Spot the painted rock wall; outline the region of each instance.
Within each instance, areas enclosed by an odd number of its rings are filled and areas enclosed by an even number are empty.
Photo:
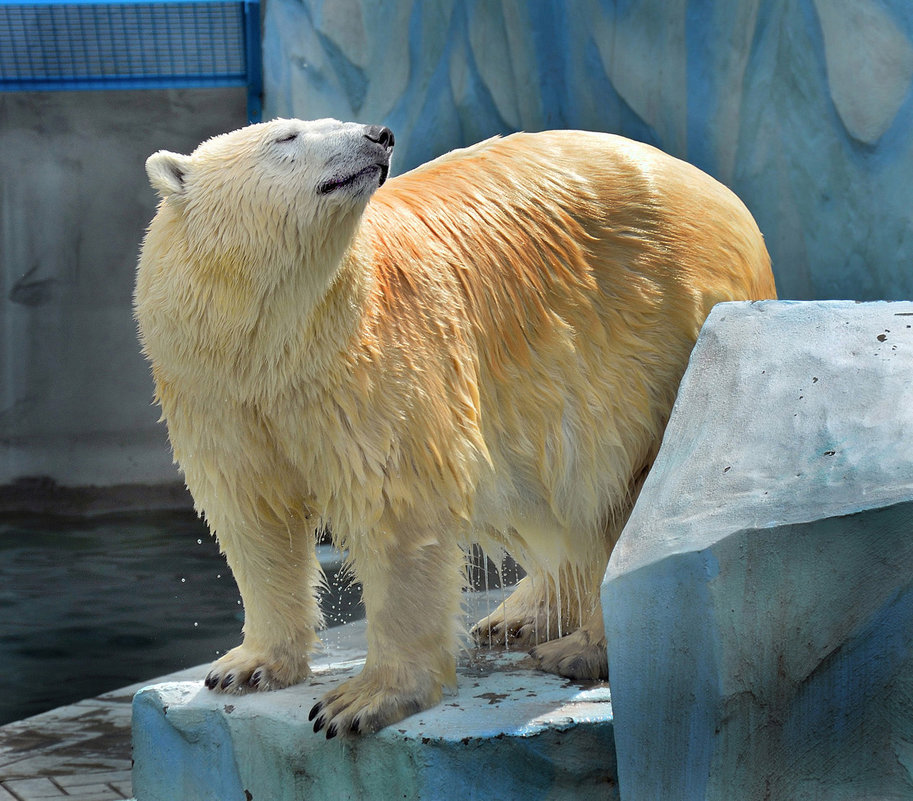
[[[264,34],[265,116],[333,117],[386,123],[394,129],[399,143],[394,167],[402,171],[452,148],[519,129],[582,128],[611,131],[647,141],[708,171],[743,197],[767,237],[782,298],[905,299],[913,295],[913,8],[907,0],[734,0],[576,0],[571,4],[543,0],[488,2],[468,0],[268,0]]]
[[[603,589],[621,797],[626,801],[666,798],[713,799],[751,801],[769,799],[913,798],[913,403],[913,303],[764,303],[715,306],[698,339],[658,456],[609,565]]]

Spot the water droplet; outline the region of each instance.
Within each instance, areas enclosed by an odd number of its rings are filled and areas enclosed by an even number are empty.
[[[199,623],[198,622],[194,622],[194,624],[193,624],[196,629],[199,625]]]
[[[182,577],[181,579],[181,583],[186,583],[186,578]]]
[[[197,544],[200,545],[202,544],[202,539],[200,538],[197,539]]]

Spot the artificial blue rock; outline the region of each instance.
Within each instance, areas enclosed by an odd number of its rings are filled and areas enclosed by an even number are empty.
[[[771,303],[721,304],[712,311],[697,342],[657,459],[612,558],[603,587],[621,796],[623,800],[899,799],[913,798],[913,303]]]
[[[781,298],[905,299],[913,296],[913,230],[908,216],[913,200],[913,16],[909,0],[716,0],[598,0],[503,2],[448,0],[271,0],[266,5],[264,49],[265,116],[334,117],[390,125],[398,139],[393,171],[402,171],[450,149],[520,129],[577,128],[610,131],[653,144],[698,166],[734,190],[754,214],[767,239]]]
[[[605,684],[587,688],[518,665],[524,655],[514,653],[493,657],[484,656],[459,670],[460,691],[437,706],[372,735],[328,740],[313,731],[307,713],[320,695],[362,667],[363,659],[319,666],[310,680],[288,690],[237,697],[213,694],[199,682],[163,684],[142,690],[135,696],[133,717],[134,759],[133,786],[137,801],[300,801],[304,799],[410,800],[415,801],[512,799],[562,801],[612,801],[618,799],[611,705]]]

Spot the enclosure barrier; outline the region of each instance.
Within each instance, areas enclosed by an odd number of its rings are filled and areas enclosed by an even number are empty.
[[[0,0],[0,91],[42,91],[195,88],[247,86],[248,116],[251,122],[261,119],[262,78],[259,0],[120,0],[111,3],[104,0]]]

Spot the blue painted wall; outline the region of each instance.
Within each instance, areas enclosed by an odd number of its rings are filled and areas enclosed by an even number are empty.
[[[395,164],[400,172],[445,151],[497,133],[550,128],[581,128],[612,131],[651,143],[692,162],[733,188],[751,208],[767,238],[782,298],[904,299],[913,297],[913,5],[907,0],[582,0],[572,2],[455,0],[268,0],[264,43],[266,116],[333,117],[385,123],[394,128],[399,145]]]

